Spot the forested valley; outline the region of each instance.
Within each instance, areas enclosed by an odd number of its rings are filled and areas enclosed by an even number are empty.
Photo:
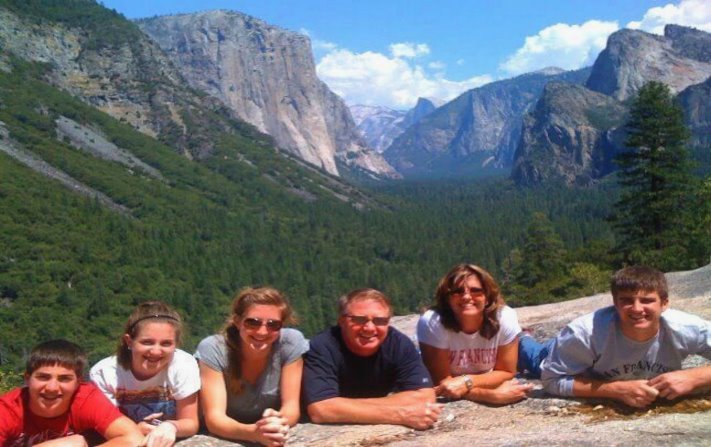
[[[174,153],[171,149],[46,84],[32,80],[43,68],[17,61],[12,73],[0,73],[1,119],[7,129],[0,144],[15,143],[106,194],[131,212],[118,212],[70,190],[0,152],[0,322],[2,368],[16,371],[32,345],[47,338],[64,337],[81,342],[94,360],[110,353],[134,304],[149,299],[165,300],[180,309],[189,324],[188,351],[203,336],[218,330],[227,314],[229,302],[236,291],[248,285],[269,284],[286,291],[298,311],[301,330],[310,335],[333,322],[335,298],[353,288],[368,286],[383,290],[394,299],[397,313],[415,312],[430,301],[437,279],[456,262],[473,262],[486,267],[515,290],[511,275],[524,244],[535,213],[541,213],[552,237],[562,244],[554,255],[576,266],[584,280],[559,284],[554,294],[527,298],[536,301],[560,299],[597,288],[613,263],[605,254],[613,240],[606,218],[615,188],[608,185],[580,190],[556,187],[522,190],[503,179],[445,183],[380,183],[363,186],[368,205],[359,209],[326,193],[311,201],[290,192],[252,166],[238,161],[234,147],[267,165],[280,166],[280,176],[292,175],[292,182],[314,183],[311,173],[261,145],[261,141],[237,136],[225,142],[221,153],[200,165]],[[162,174],[163,180],[81,151],[56,137],[54,120],[60,115],[98,128],[114,143],[131,151]],[[523,304],[526,300],[512,296],[513,303]]]

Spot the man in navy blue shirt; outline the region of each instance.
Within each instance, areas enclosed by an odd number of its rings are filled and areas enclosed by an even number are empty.
[[[392,309],[389,299],[379,291],[372,289],[357,289],[339,299],[339,324],[319,334],[310,341],[310,350],[305,354],[302,393],[309,417],[316,423],[398,424],[421,430],[429,428],[436,422],[443,406],[435,402],[435,396],[430,376],[412,342],[409,338],[389,325]]]

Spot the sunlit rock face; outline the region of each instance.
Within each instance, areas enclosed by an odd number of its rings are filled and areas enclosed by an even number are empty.
[[[611,97],[592,91],[581,86],[563,83],[548,83],[533,112],[524,118],[522,135],[512,171],[512,177],[518,184],[532,185],[551,180],[561,181],[567,184],[588,185],[612,171],[614,167],[612,159],[622,145],[621,136],[612,129],[618,128],[624,121],[626,114],[626,109],[623,104]]]
[[[693,29],[672,25],[665,27],[665,36],[659,36],[636,30],[623,29],[610,36],[605,50],[598,56],[586,85],[590,89],[613,97],[622,101],[634,96],[645,83],[651,81],[659,81],[668,85],[673,93],[678,93],[690,86],[704,82],[711,74],[711,34]]]
[[[355,165],[378,176],[396,176],[394,170],[376,153],[369,149],[359,135],[345,103],[317,78],[309,38],[304,35],[274,27],[260,20],[236,12],[212,11],[203,13],[168,16],[139,20],[138,24],[170,57],[186,79],[193,87],[221,100],[241,118],[273,137],[278,145],[302,159],[335,175],[339,174],[336,158],[346,167]]]

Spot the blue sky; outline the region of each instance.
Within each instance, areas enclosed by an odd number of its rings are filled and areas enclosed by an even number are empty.
[[[115,9],[131,19],[168,14],[185,13],[215,9],[228,9],[248,14],[285,29],[308,34],[311,38],[319,77],[350,103],[381,105],[402,109],[410,108],[420,95],[450,99],[468,89],[493,81],[551,66],[573,69],[591,64],[604,45],[608,35],[621,28],[631,27],[661,34],[664,23],[679,23],[711,31],[711,1],[705,0],[529,0],[359,0],[101,0],[105,6]]]

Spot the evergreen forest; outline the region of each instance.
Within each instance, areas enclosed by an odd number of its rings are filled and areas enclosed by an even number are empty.
[[[183,311],[190,326],[185,348],[191,349],[199,339],[220,329],[235,291],[248,285],[269,284],[286,291],[296,308],[302,330],[310,335],[334,322],[335,298],[353,288],[367,286],[379,288],[392,297],[398,314],[414,312],[429,302],[438,278],[457,262],[471,262],[483,265],[503,281],[511,266],[511,256],[523,250],[527,230],[536,212],[545,216],[553,234],[567,248],[561,259],[583,262],[597,274],[611,269],[605,257],[587,253],[610,246],[613,234],[605,220],[615,185],[577,191],[553,186],[525,191],[503,179],[446,183],[384,183],[363,187],[347,201],[325,193],[306,199],[275,179],[289,176],[289,184],[310,185],[325,180],[255,139],[232,134],[217,155],[199,164],[178,155],[170,148],[41,81],[43,67],[13,59],[13,71],[0,73],[0,121],[4,122],[0,145],[13,143],[108,196],[127,211],[119,211],[76,193],[0,151],[0,334],[0,356],[3,368],[17,370],[29,349],[39,341],[60,336],[79,342],[90,352],[92,362],[111,352],[132,307],[143,300],[162,299]],[[60,116],[93,126],[119,147],[126,148],[162,174],[161,179],[94,156],[56,137],[55,120]],[[578,283],[559,287],[554,295],[518,298],[518,304],[558,299],[584,292]],[[264,170],[238,160],[236,150],[264,166]],[[368,206],[354,206],[355,200]]]

